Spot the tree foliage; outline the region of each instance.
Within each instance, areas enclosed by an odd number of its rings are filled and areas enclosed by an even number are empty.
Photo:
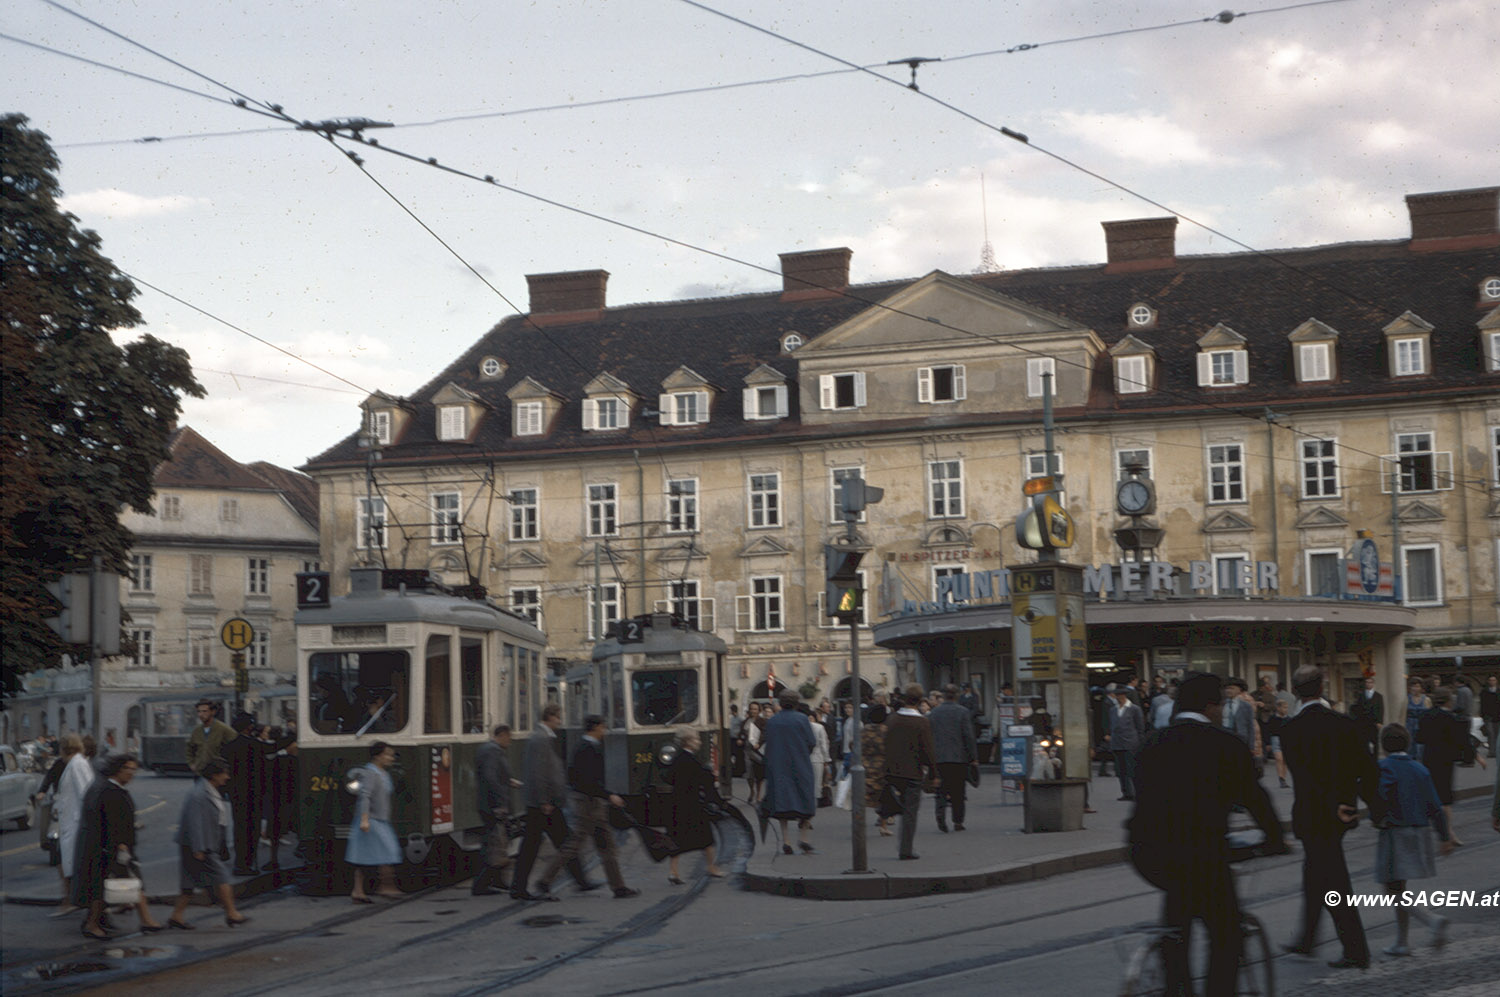
[[[130,302],[138,290],[101,252],[98,234],[76,227],[77,218],[59,208],[58,162],[45,134],[27,127],[24,115],[0,115],[0,323],[3,400],[0,411],[0,619],[5,622],[0,650],[7,676],[54,664],[65,647],[44,621],[58,608],[44,586],[69,571],[84,568],[99,554],[107,570],[122,572],[133,538],[119,521],[124,506],[149,514],[154,470],[169,454],[168,445],[184,395],[203,396],[184,350],[145,335],[119,346],[110,334],[141,325],[141,316]]]

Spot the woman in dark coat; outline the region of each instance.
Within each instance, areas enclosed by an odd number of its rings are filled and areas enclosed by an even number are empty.
[[[137,871],[135,852],[135,812],[132,799],[126,787],[139,769],[135,756],[124,754],[108,758],[83,800],[72,884],[72,903],[89,911],[81,930],[85,936],[102,940],[112,936],[103,928],[104,898],[104,881],[111,869],[118,866]],[[154,932],[163,928],[151,916],[142,891],[135,902],[143,931]]]
[[[704,805],[706,800],[718,801],[719,797],[713,776],[697,757],[702,740],[696,731],[688,730],[677,734],[677,752],[662,776],[671,789],[671,815],[668,831],[678,849],[669,856],[669,883],[682,886],[679,870],[679,858],[682,853],[701,850],[705,852],[708,876],[722,878],[725,873],[715,864],[716,854],[712,826]]]
[[[1451,711],[1453,696],[1449,687],[1440,687],[1432,693],[1432,709],[1423,716],[1417,730],[1416,740],[1424,747],[1422,762],[1428,769],[1449,825],[1453,829],[1451,808],[1453,801],[1453,765],[1462,761],[1472,762],[1475,756],[1467,718],[1458,716]],[[1454,846],[1462,845],[1454,829],[1452,840]]]

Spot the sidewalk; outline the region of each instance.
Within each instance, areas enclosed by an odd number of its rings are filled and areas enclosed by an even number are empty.
[[[874,809],[866,809],[868,873],[847,873],[852,865],[850,812],[834,808],[821,808],[815,816],[811,842],[817,850],[812,854],[781,855],[778,823],[773,821],[764,843],[758,840],[742,880],[745,889],[793,897],[829,900],[880,900],[980,890],[1126,861],[1124,824],[1134,803],[1118,801],[1119,785],[1114,776],[1092,779],[1089,802],[1099,812],[1085,815],[1081,832],[1024,833],[1021,793],[1002,793],[999,766],[983,766],[979,789],[970,788],[964,832],[940,833],[936,827],[933,795],[923,794],[914,847],[919,860],[898,861],[898,836],[881,837],[876,829]],[[1461,799],[1491,795],[1494,785],[1494,769],[1455,767],[1455,797]],[[1288,831],[1294,791],[1279,788],[1273,767],[1261,781]],[[758,825],[750,805],[736,801],[752,828]],[[796,825],[788,825],[795,849]]]

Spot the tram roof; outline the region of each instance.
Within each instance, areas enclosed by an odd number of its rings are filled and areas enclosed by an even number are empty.
[[[484,602],[415,587],[384,588],[376,576],[372,585],[365,579],[355,579],[349,595],[331,600],[329,606],[298,609],[295,618],[296,625],[327,625],[420,622],[491,631],[502,631],[523,640],[541,645],[546,645],[546,635],[527,619]]]
[[[675,623],[669,614],[653,614],[649,617],[641,617],[643,621],[649,619],[650,623],[641,627],[641,640],[622,640],[617,636],[612,636],[594,646],[591,657],[594,662],[608,659],[624,653],[667,654],[698,650],[708,650],[720,653],[727,652],[727,644],[715,635]]]

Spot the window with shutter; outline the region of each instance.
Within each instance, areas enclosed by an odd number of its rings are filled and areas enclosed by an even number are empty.
[[[1041,398],[1044,390],[1043,377],[1044,373],[1052,375],[1052,392],[1055,398],[1057,391],[1057,384],[1055,374],[1055,361],[1052,357],[1028,358],[1027,365],[1027,398]]]
[[[849,409],[862,407],[866,404],[865,383],[865,375],[861,371],[835,374],[820,375],[820,407],[825,410]]]
[[[1330,348],[1328,343],[1315,343],[1299,345],[1300,371],[1301,382],[1314,382],[1331,380]]]
[[[1147,358],[1143,356],[1127,356],[1115,358],[1116,394],[1143,393],[1148,390],[1148,377]]]
[[[439,406],[439,439],[444,441],[461,440],[467,435],[466,424],[466,410],[461,406]]]

